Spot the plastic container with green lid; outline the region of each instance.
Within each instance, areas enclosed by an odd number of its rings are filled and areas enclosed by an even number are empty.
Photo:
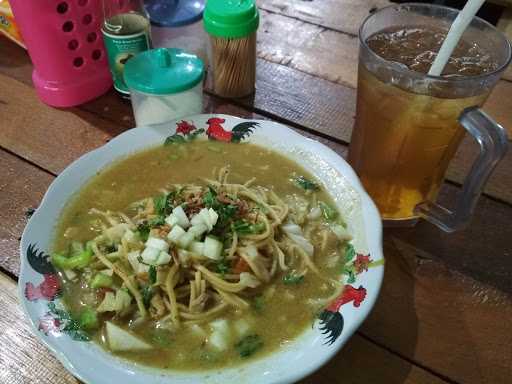
[[[132,105],[137,126],[143,126],[163,123],[181,118],[190,115],[201,113],[203,108],[202,82],[204,74],[204,66],[202,61],[196,56],[174,48],[159,48],[140,53],[127,62],[124,69],[124,80],[130,91]]]
[[[246,96],[254,92],[256,72],[256,35],[259,24],[259,14],[255,0],[208,0],[206,6],[203,17],[204,27],[210,38],[208,50],[209,60],[211,67],[213,82],[212,86],[215,93],[223,97],[241,97]]]

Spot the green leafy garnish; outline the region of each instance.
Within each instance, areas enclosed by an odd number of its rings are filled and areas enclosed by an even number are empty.
[[[89,330],[98,328],[99,324],[99,322],[96,311],[95,311],[91,308],[85,308],[81,313],[79,317],[79,323],[81,327],[81,328]]]
[[[208,186],[208,190],[203,196],[203,203],[204,203],[206,207],[211,208],[217,203],[217,193],[213,187],[212,186]]]
[[[330,222],[334,221],[338,216],[338,214],[337,210],[332,207],[324,202],[321,201],[317,204],[319,204],[320,208],[325,219]]]
[[[296,275],[290,273],[284,276],[283,277],[283,283],[287,285],[296,285],[302,283],[304,279],[304,276],[302,275]]]
[[[165,194],[157,196],[153,200],[154,204],[154,208],[157,215],[162,215],[164,214],[164,210],[167,202],[167,195]]]
[[[149,285],[145,286],[144,286],[141,293],[142,293],[142,297],[144,306],[147,308],[149,308],[150,304],[153,294],[153,290],[151,286]]]
[[[316,191],[320,189],[319,185],[303,176],[297,176],[292,179],[296,186],[303,189],[307,191]]]
[[[234,224],[233,229],[239,234],[258,234],[264,231],[265,229],[265,223],[256,223],[252,224],[244,220],[237,220]]]
[[[227,228],[229,228],[232,221],[236,216],[238,211],[238,207],[234,205],[225,203],[218,201],[217,196],[217,192],[212,186],[208,186],[208,190],[203,196],[203,202],[207,208],[211,208],[215,210],[218,215],[218,219],[216,225],[214,226],[213,233],[218,236],[224,238],[225,233],[224,233]]]
[[[235,344],[235,348],[241,357],[244,358],[249,357],[262,347],[264,343],[261,339],[257,334],[252,334],[254,335],[249,335],[243,338],[237,343]]]
[[[228,260],[224,258],[216,262],[215,267],[216,272],[220,274],[223,278],[227,272],[228,273],[230,271],[231,267],[229,260]]]
[[[153,265],[152,264],[149,268],[148,274],[149,278],[149,283],[152,285],[156,283],[157,279],[157,270],[155,266]]]
[[[151,227],[161,226],[165,224],[165,216],[161,215],[163,216],[158,216],[149,220],[148,225]]]
[[[261,313],[263,310],[265,302],[263,301],[265,301],[263,296],[255,296],[251,303],[252,308],[256,311],[256,312]]]
[[[140,223],[137,227],[137,232],[141,240],[144,242],[148,239],[151,227],[147,221],[146,221],[142,223]]]

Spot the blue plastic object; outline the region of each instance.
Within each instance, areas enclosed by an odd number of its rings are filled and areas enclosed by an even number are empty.
[[[167,27],[179,27],[188,25],[201,20],[205,6],[205,0],[145,0],[145,7],[150,17],[151,23],[156,26]]]

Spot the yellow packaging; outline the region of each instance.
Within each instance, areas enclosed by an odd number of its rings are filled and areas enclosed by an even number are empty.
[[[8,0],[0,0],[0,33],[5,35],[6,37],[10,39],[24,48],[26,48],[24,44],[19,30],[15,22],[13,14]]]

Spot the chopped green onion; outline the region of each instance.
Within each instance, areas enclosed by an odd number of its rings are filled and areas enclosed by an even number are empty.
[[[302,275],[295,275],[290,273],[284,276],[283,277],[283,283],[287,285],[296,285],[302,283],[304,279],[304,276]]]
[[[89,308],[85,308],[80,314],[78,322],[79,322],[81,328],[88,330],[94,329],[98,328],[99,324],[97,314],[93,309]]]
[[[216,262],[215,267],[217,273],[221,274],[222,277],[224,277],[226,273],[227,273],[230,271],[231,267],[230,262],[226,259],[224,258]]]
[[[153,265],[152,264],[149,268],[148,274],[149,276],[149,283],[152,285],[156,283],[157,277],[157,271],[155,266]]]
[[[53,265],[58,268],[63,270],[70,269],[82,269],[88,266],[92,262],[93,256],[93,252],[91,249],[87,249],[78,255],[70,257],[66,257],[60,254],[56,253],[52,255],[51,260]]]
[[[316,191],[320,189],[319,185],[303,176],[297,176],[292,179],[296,186],[303,189],[307,191]]]
[[[142,295],[143,303],[146,308],[149,308],[150,304],[153,294],[153,290],[151,286],[150,285],[146,285],[148,286],[143,287],[142,291]]]
[[[261,313],[264,307],[264,297],[262,296],[255,296],[251,303],[252,307],[256,312]]]
[[[241,357],[244,358],[249,357],[262,347],[264,343],[261,339],[257,334],[252,334],[254,335],[249,335],[243,338],[237,343],[235,344],[235,348]]]
[[[99,272],[93,278],[91,282],[91,287],[95,289],[100,288],[111,287],[113,284],[113,278],[103,273]]]
[[[338,216],[338,212],[334,208],[329,205],[325,203],[320,201],[319,205],[322,211],[322,213],[325,219],[330,222],[335,220]]]
[[[149,224],[147,223],[149,222],[143,222],[137,226],[137,232],[139,236],[140,239],[144,242],[145,242],[148,240],[150,229],[151,229]]]
[[[264,231],[266,227],[265,223],[261,222],[252,224],[244,220],[239,220],[234,223],[233,228],[237,233],[242,234],[258,234]]]

